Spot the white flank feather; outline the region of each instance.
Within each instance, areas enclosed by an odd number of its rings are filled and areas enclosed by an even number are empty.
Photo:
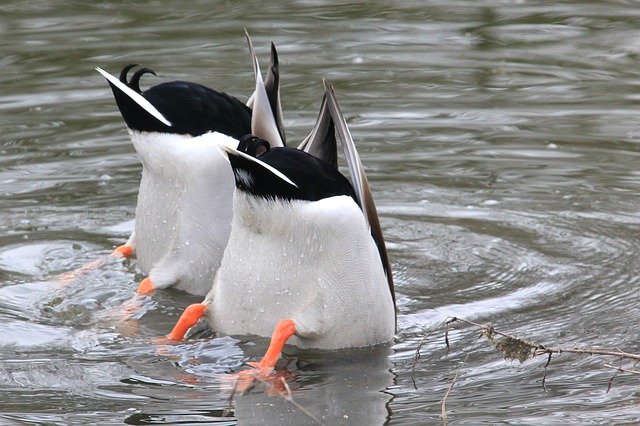
[[[136,215],[134,242],[138,263],[143,270],[148,273],[157,288],[173,287],[193,294],[204,295],[210,290],[215,272],[220,265],[231,227],[233,193],[235,188],[233,174],[228,164],[218,151],[220,145],[237,146],[238,141],[221,133],[208,133],[194,138],[186,135],[164,134],[144,132],[131,132],[131,138],[143,165]]]
[[[287,201],[266,199],[236,190],[234,197],[234,213],[230,238],[212,289],[204,303],[208,304],[207,315],[215,331],[226,334],[239,335],[253,334],[269,337],[278,321],[289,318],[295,322],[296,335],[287,342],[300,347],[328,349],[370,346],[388,341],[393,338],[395,325],[394,306],[375,244],[369,233],[360,209],[350,196],[336,196],[313,202],[297,200]]]

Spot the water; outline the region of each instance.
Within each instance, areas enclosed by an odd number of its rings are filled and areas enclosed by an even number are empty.
[[[13,2],[0,4],[0,324],[0,419],[5,423],[242,423],[302,424],[319,420],[327,424],[432,424],[440,422],[440,403],[462,360],[467,360],[447,401],[448,420],[453,424],[506,423],[638,423],[638,376],[619,374],[606,391],[615,371],[602,365],[607,362],[633,369],[630,363],[564,354],[553,358],[543,391],[541,384],[546,357],[526,362],[506,361],[470,325],[454,325],[450,333],[451,352],[447,354],[442,330],[428,337],[412,378],[413,355],[423,333],[451,315],[482,323],[492,322],[498,329],[551,346],[606,346],[639,353],[638,243],[640,194],[638,108],[640,41],[640,9],[629,1],[552,2],[496,1],[440,1],[335,5],[331,2],[195,2],[180,6],[165,2]],[[269,41],[275,41],[282,61],[283,101],[288,140],[300,140],[310,129],[320,102],[322,76],[333,82],[373,186],[396,277],[400,326],[394,346],[373,351],[338,353],[294,352],[284,373],[297,405],[257,388],[230,405],[224,376],[264,352],[266,340],[197,337],[175,347],[155,347],[152,339],[168,332],[183,307],[198,300],[170,290],[145,300],[139,319],[120,322],[114,314],[142,277],[134,262],[110,261],[62,288],[54,277],[102,256],[126,239],[131,228],[141,169],[106,83],[93,69],[96,65],[115,73],[128,62],[153,67],[160,78],[144,77],[142,86],[175,79],[196,81],[244,98],[252,92],[251,67],[241,28],[249,29],[265,66]]]

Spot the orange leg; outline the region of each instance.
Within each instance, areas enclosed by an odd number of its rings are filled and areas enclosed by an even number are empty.
[[[239,372],[236,376],[236,391],[240,393],[244,393],[253,386],[254,379],[258,377],[260,381],[266,380],[271,382],[271,378],[267,378],[272,372],[274,367],[281,355],[282,350],[286,342],[295,332],[295,323],[290,319],[279,321],[272,335],[270,344],[265,355],[262,360],[256,363],[253,362],[247,363],[257,370],[244,370]],[[264,377],[264,379],[259,378]]]
[[[102,257],[104,258],[97,259],[78,268],[73,271],[62,274],[56,277],[59,286],[64,286],[92,270],[100,266],[110,258],[108,257]],[[123,258],[130,257],[134,252],[133,246],[126,244],[118,246],[111,254],[110,257]]]
[[[204,314],[207,306],[199,302],[199,304],[193,304],[187,307],[181,316],[171,332],[167,335],[167,339],[177,341],[183,340],[187,331],[197,323]]]
[[[147,277],[142,280],[139,285],[137,291],[138,294],[148,295],[154,292],[156,289],[151,279],[152,278]]]
[[[271,372],[281,355],[282,350],[286,342],[295,332],[295,323],[290,319],[280,321],[277,325],[272,335],[270,344],[266,353],[262,360],[255,365],[261,372],[267,374]]]
[[[141,296],[144,296],[152,294],[156,288],[153,284],[152,280],[148,277],[141,281],[136,292],[138,292],[132,298],[122,304],[122,312],[128,317],[130,317],[138,312],[143,305],[142,305],[140,300]]]

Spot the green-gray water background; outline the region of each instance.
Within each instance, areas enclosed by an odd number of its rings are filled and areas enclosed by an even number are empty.
[[[450,331],[451,352],[447,354],[442,330],[427,339],[412,380],[413,353],[424,332],[452,314],[549,345],[614,347],[639,353],[640,125],[640,4],[630,1],[429,1],[345,3],[316,1],[124,2],[17,1],[0,3],[0,383],[0,421],[11,424],[149,423],[300,424],[314,421],[292,403],[257,389],[233,402],[230,417],[222,417],[230,404],[223,376],[264,351],[266,339],[196,338],[178,346],[158,349],[151,340],[169,330],[184,306],[199,299],[167,290],[147,300],[138,321],[119,322],[108,314],[129,297],[142,275],[133,262],[110,262],[61,289],[53,277],[104,255],[126,239],[131,229],[141,168],[105,80],[93,70],[97,65],[115,74],[129,62],[151,67],[159,77],[144,76],[142,87],[177,79],[199,82],[245,99],[252,92],[252,70],[242,29],[249,29],[264,67],[268,61],[268,42],[275,42],[281,57],[282,99],[289,141],[301,140],[312,126],[321,98],[323,76],[333,82],[372,184],[395,273],[399,308],[397,341],[388,351],[341,354],[290,353],[289,380],[295,402],[326,424],[438,424],[441,401],[461,361],[467,360],[446,403],[451,424],[507,423],[530,424],[638,423],[640,377],[620,374],[607,386],[616,371],[603,366],[604,361],[634,369],[633,364],[564,354],[553,358],[546,376],[547,392],[541,385],[546,358],[526,362],[506,361],[471,327],[460,325]]]

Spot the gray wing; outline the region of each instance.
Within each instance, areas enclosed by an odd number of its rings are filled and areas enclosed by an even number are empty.
[[[265,87],[273,115],[274,115],[279,134],[284,145],[286,145],[286,141],[284,129],[280,94],[279,67],[278,55],[274,43],[271,43],[271,60],[269,66],[265,83]]]
[[[318,121],[330,121],[340,139],[350,176],[360,205],[370,229],[371,234],[377,246],[388,283],[390,292],[395,306],[395,292],[391,267],[377,213],[371,189],[362,164],[346,122],[335,97],[334,89],[327,80],[323,80],[325,93]],[[331,143],[314,140],[313,132],[303,143],[307,148],[306,141],[311,154],[314,149],[314,143],[318,142],[317,148]],[[317,126],[320,133],[327,125],[316,123],[315,131]],[[322,152],[326,148],[318,148]],[[334,137],[334,150],[335,148],[335,135]]]
[[[337,157],[337,144],[335,134],[335,128],[333,120],[327,104],[326,93],[323,98],[318,116],[315,125],[310,133],[297,148],[309,153],[314,156],[323,160],[337,169],[338,168]]]
[[[275,57],[275,68],[273,63],[274,59],[273,55],[274,49],[272,49],[272,66],[269,71],[272,81],[271,90],[276,92],[272,97],[277,100],[275,112],[272,108],[266,86],[263,80],[258,61],[251,39],[247,31],[245,30],[247,40],[253,65],[256,85],[253,93],[247,103],[252,110],[251,132],[252,134],[268,141],[272,147],[285,145],[280,130],[282,126],[281,120],[282,114],[279,110],[279,81],[277,55]],[[278,119],[280,122],[280,128],[278,125]]]

